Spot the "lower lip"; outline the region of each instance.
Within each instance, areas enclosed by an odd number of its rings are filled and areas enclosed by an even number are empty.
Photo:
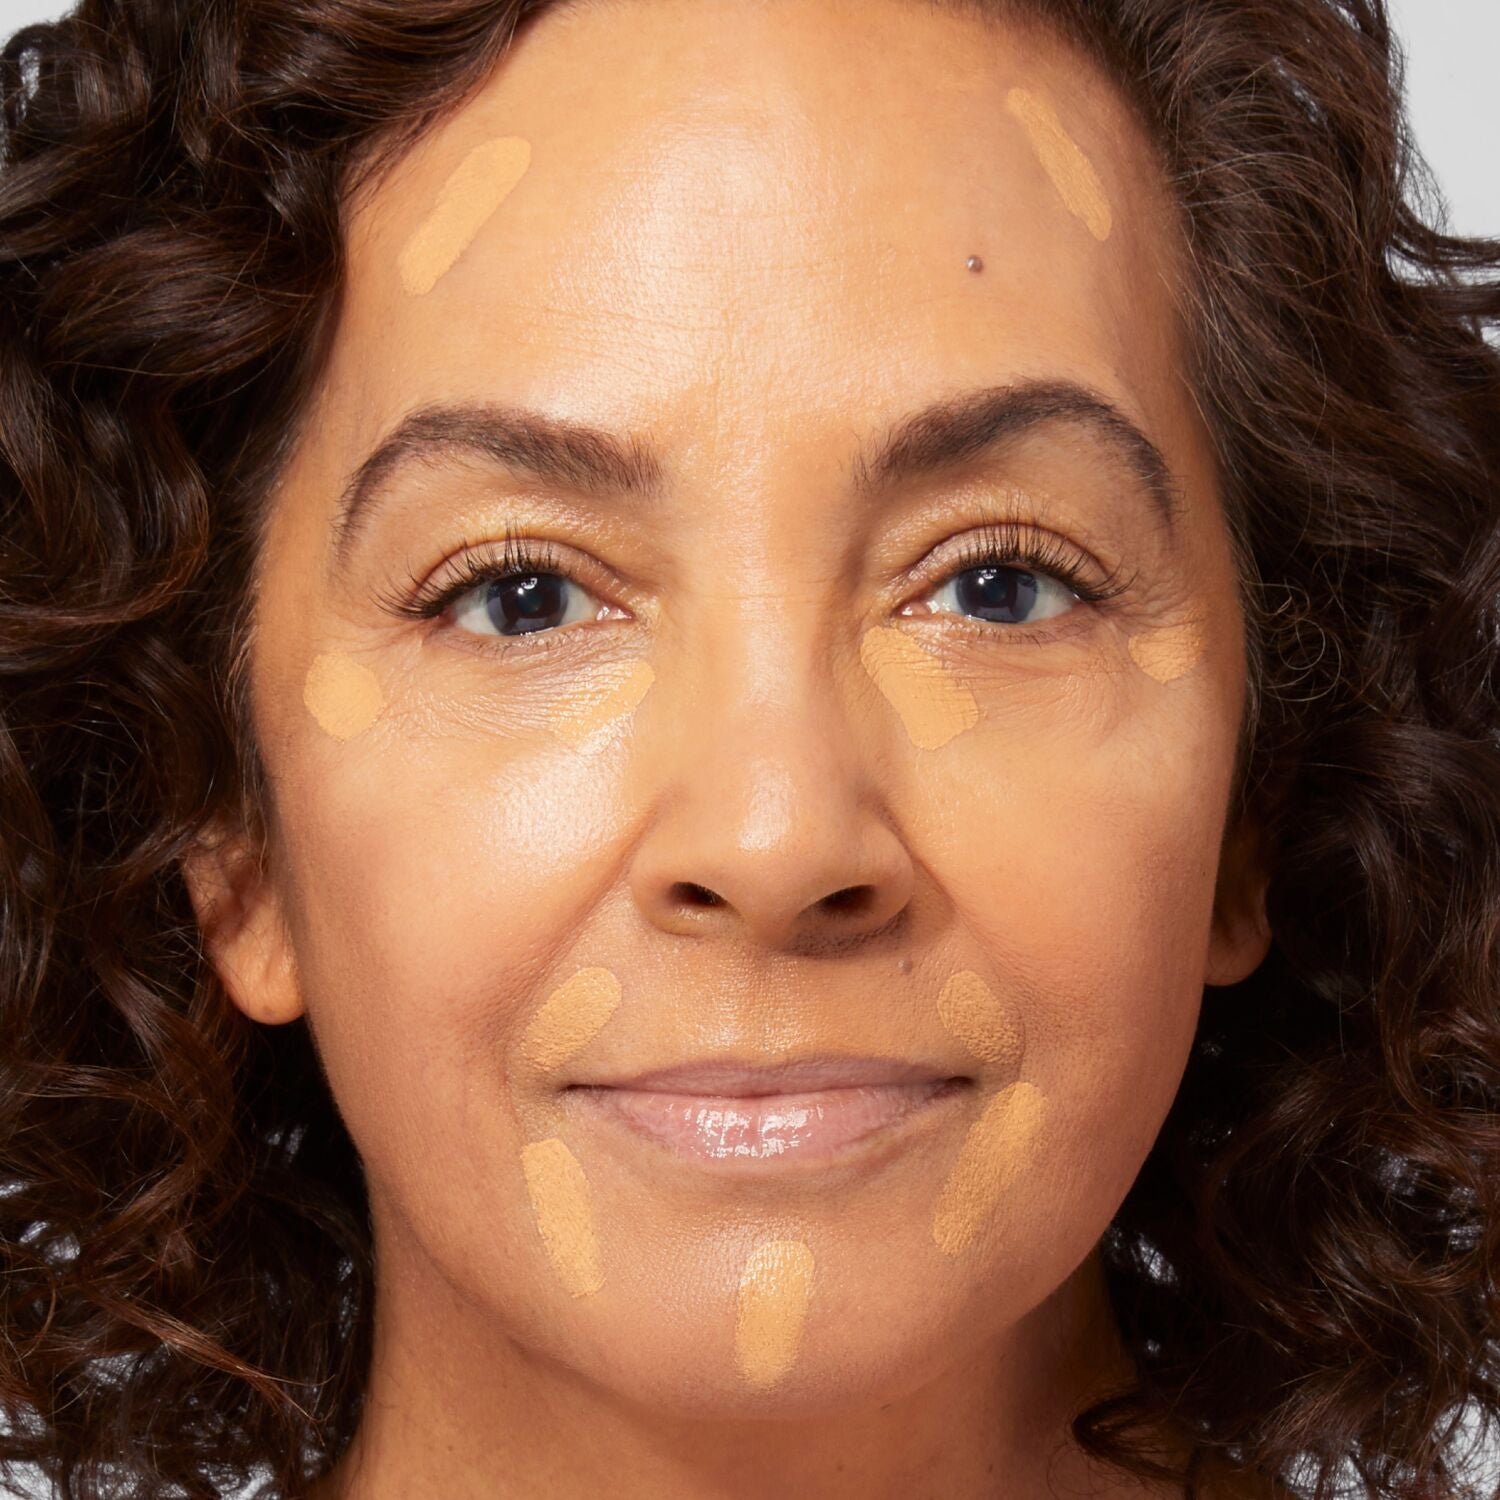
[[[960,1091],[967,1080],[955,1078],[914,1083],[834,1088],[806,1092],[745,1096],[701,1095],[581,1085],[569,1090],[584,1106],[693,1161],[730,1166],[801,1162],[832,1158],[877,1133],[889,1134],[929,1112],[935,1105]]]

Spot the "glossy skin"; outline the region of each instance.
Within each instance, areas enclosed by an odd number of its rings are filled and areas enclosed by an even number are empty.
[[[1242,979],[1266,954],[1261,877],[1224,821],[1244,685],[1241,624],[1207,439],[1182,376],[1174,225],[1142,134],[1110,87],[1055,41],[890,1],[714,4],[628,0],[543,16],[481,93],[435,128],[353,204],[346,299],[319,394],[273,504],[263,555],[253,700],[277,814],[271,878],[258,885],[227,851],[189,866],[196,905],[233,1002],[262,1023],[307,1016],[369,1179],[380,1272],[375,1370],[362,1433],[319,1500],[397,1496],[1138,1495],[1065,1444],[1067,1414],[1119,1366],[1093,1249],[1155,1138],[1184,1068],[1204,984]],[[673,1061],[706,1049],[887,1052],[938,1060],[973,1082],[958,1106],[840,1166],[732,1179],[685,1166],[571,1113],[563,1083]],[[659,497],[603,500],[527,483],[493,463],[452,454],[398,470],[341,571],[332,569],[331,526],[342,485],[407,412],[436,401],[510,402],[649,439],[664,458]],[[1157,442],[1186,506],[1174,540],[1115,451],[1076,426],[1043,425],[977,463],[901,486],[877,505],[853,494],[848,468],[861,441],[938,396],[1042,375],[1102,390]],[[975,970],[1024,1020],[1023,1075],[1048,1101],[1038,1152],[963,1256],[939,1254],[930,1229],[937,1186],[987,1100],[1017,1074],[975,1060],[938,1019],[938,991],[959,970]],[[554,546],[570,583],[568,623],[503,644],[472,601],[434,621],[397,618],[378,602],[469,550],[498,556],[506,527]],[[1007,493],[1097,581],[1115,567],[1133,586],[1110,604],[1081,603],[1048,584],[1023,625],[958,613],[959,548]],[[790,1374],[770,1391],[747,1389],[731,1355],[736,1285],[747,1255],[768,1237],[806,1242],[817,1265],[806,1331]],[[402,290],[397,259],[450,173],[473,147],[504,134],[532,143],[530,170],[452,269],[422,296]],[[525,1143],[563,1137],[587,1175],[607,1276],[597,1293],[571,1297],[543,1254],[519,1162]],[[980,721],[938,748],[917,747],[860,662],[862,633],[899,622],[971,688]],[[1013,86],[1047,93],[1110,195],[1114,229],[1101,243],[1066,207],[1003,103]],[[519,1065],[518,1040],[548,994],[589,964],[617,975],[622,999],[603,1031],[552,1076]],[[345,653],[379,680],[382,711],[361,734],[331,737],[303,704],[304,677],[319,653]],[[654,677],[639,706],[590,749],[567,745],[548,728],[601,672],[641,659]],[[1128,637],[1197,620],[1206,644],[1192,670],[1162,683],[1134,663]],[[862,903],[821,899],[859,884]]]

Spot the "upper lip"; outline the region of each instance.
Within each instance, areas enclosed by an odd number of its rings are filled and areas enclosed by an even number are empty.
[[[647,1090],[688,1094],[742,1097],[852,1087],[944,1081],[959,1075],[944,1066],[916,1063],[905,1059],[834,1054],[822,1054],[795,1060],[758,1060],[741,1056],[707,1057],[631,1075],[575,1080],[571,1086]]]

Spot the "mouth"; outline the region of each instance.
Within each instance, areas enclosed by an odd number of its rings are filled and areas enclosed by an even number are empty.
[[[968,1088],[974,1080],[931,1067],[885,1058],[823,1057],[762,1066],[731,1060],[695,1062],[620,1079],[572,1083],[564,1091],[575,1107],[595,1122],[623,1129],[687,1161],[727,1168],[826,1161],[841,1156],[862,1141],[893,1136]]]

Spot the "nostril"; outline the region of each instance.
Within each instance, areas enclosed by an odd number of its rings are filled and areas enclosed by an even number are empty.
[[[673,898],[701,906],[714,907],[724,904],[721,896],[707,888],[692,882],[679,881],[674,884],[672,890]]]
[[[830,911],[858,914],[868,910],[873,903],[875,895],[874,888],[866,883],[844,888],[834,892],[823,898],[821,904]]]

